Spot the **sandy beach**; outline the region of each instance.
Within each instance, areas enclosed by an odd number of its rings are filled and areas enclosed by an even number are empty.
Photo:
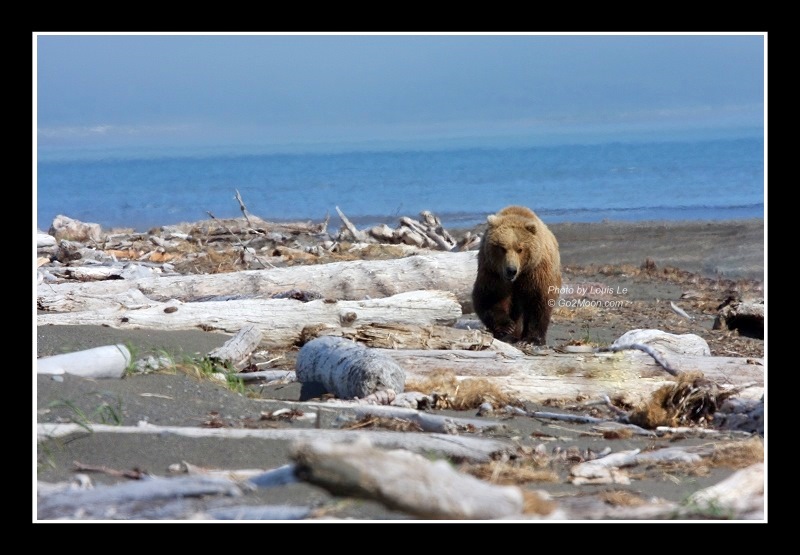
[[[764,296],[765,272],[765,228],[762,220],[735,221],[556,224],[549,226],[559,240],[565,282],[588,281],[625,289],[632,308],[579,313],[555,311],[547,343],[554,348],[588,336],[594,344],[608,344],[630,329],[658,329],[674,334],[695,333],[707,341],[713,355],[764,358],[766,341],[732,332],[712,329],[716,309],[733,291],[746,296]],[[246,395],[178,372],[128,376],[119,380],[89,380],[68,375],[56,379],[40,375],[34,379],[36,420],[40,423],[74,421],[76,413],[99,425],[110,416],[97,408],[108,405],[120,425],[134,426],[141,422],[165,426],[203,426],[214,420],[226,427],[247,427],[258,421],[261,414],[300,401],[300,385],[296,383],[259,388]],[[38,445],[34,479],[49,483],[68,481],[76,476],[75,463],[121,471],[140,471],[167,477],[171,466],[185,461],[202,467],[236,469],[278,467],[289,462],[290,441],[266,439],[199,439],[168,435],[104,434],[87,432],[73,437],[48,440]],[[133,346],[139,355],[164,351],[178,358],[204,355],[230,338],[227,334],[199,331],[122,330],[100,326],[36,326],[36,344],[38,357],[118,343]],[[547,491],[556,499],[587,497],[623,491],[631,499],[657,498],[681,503],[693,492],[716,483],[736,471],[735,467],[713,466],[703,472],[642,470],[629,485],[575,486],[567,484],[563,473],[557,481],[529,484],[524,487]],[[414,520],[413,515],[390,508],[376,501],[341,497],[307,483],[300,482],[256,491],[234,503],[301,506],[312,508],[320,518],[367,520]],[[526,418],[512,418],[497,436],[535,447],[538,437],[547,437],[546,450],[555,448],[600,451],[609,444],[614,451],[672,446],[676,440],[630,437],[611,439],[588,432],[587,424],[552,423]],[[99,484],[112,484],[130,479],[113,473],[93,472],[90,477]],[[313,427],[313,421],[269,421],[275,429]],[[694,316],[691,320],[679,317],[669,308],[672,300]],[[677,440],[681,446],[702,445],[707,439],[687,436]],[[74,514],[38,516],[39,519],[80,518]],[[204,498],[193,500],[199,513],[209,506]],[[291,353],[282,362],[287,369],[292,365]],[[742,438],[723,437],[721,443]],[[680,299],[690,289],[694,295]]]

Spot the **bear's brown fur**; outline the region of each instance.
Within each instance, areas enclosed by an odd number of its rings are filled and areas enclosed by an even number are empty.
[[[483,237],[478,255],[478,272],[472,295],[474,310],[482,321],[495,337],[508,341],[522,341],[540,345],[544,345],[551,315],[562,282],[558,241],[547,226],[530,209],[520,206],[509,206],[487,218],[488,227]]]

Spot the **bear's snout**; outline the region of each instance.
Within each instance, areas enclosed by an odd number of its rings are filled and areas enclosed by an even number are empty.
[[[519,271],[518,266],[509,265],[505,267],[505,278],[509,281],[514,281],[518,275]]]

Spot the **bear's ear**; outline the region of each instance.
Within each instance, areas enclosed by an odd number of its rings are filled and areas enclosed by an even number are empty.
[[[536,235],[537,229],[537,223],[532,220],[525,223],[525,229],[531,233]]]
[[[494,226],[495,225],[499,222],[499,218],[495,214],[491,214],[487,217],[487,221],[490,226]]]

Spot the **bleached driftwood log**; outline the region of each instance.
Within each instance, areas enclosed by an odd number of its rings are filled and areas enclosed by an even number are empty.
[[[404,390],[405,374],[403,370],[394,360],[377,350],[365,347],[348,339],[339,337],[325,336],[313,340],[305,344],[298,354],[296,364],[296,376],[298,381],[305,383],[312,382],[322,384],[325,389],[342,399],[363,398],[377,391],[390,389],[400,393]]]
[[[661,386],[674,383],[674,379],[647,354],[637,351],[625,351],[617,353],[553,354],[542,356],[526,356],[512,357],[492,351],[472,351],[396,350],[388,349],[384,351],[404,368],[408,380],[423,378],[434,371],[449,370],[454,372],[457,378],[486,378],[516,398],[539,403],[549,400],[574,400],[578,398],[601,399],[606,396],[634,404],[646,399]],[[676,368],[699,371],[723,388],[754,384],[737,395],[744,398],[760,398],[764,392],[764,366],[747,362],[752,359],[734,357],[717,357],[674,355],[670,360]]]
[[[422,431],[449,434],[461,432],[504,430],[506,425],[496,420],[481,418],[461,418],[449,415],[437,414],[404,406],[392,405],[362,404],[358,401],[333,399],[324,402],[312,401],[297,402],[285,401],[281,402],[284,406],[299,410],[307,411],[311,408],[315,408],[321,411],[331,410],[338,414],[337,419],[355,419],[373,416],[377,417],[402,419],[418,425]]]
[[[252,325],[264,334],[262,343],[266,348],[287,347],[297,342],[304,327],[310,324],[340,325],[344,323],[396,323],[422,326],[454,322],[461,314],[460,306],[452,294],[440,291],[413,291],[384,298],[370,300],[329,302],[321,299],[305,303],[291,299],[252,299],[182,303],[177,301],[149,303],[146,307],[140,305],[138,295],[130,295],[135,303],[132,307],[98,309],[73,312],[37,315],[37,325],[104,325],[121,329],[139,328],[172,330],[201,328],[207,331],[238,332],[243,326]],[[118,295],[113,299],[115,303],[124,302],[128,297]]]
[[[173,478],[155,478],[135,481],[83,490],[69,490],[38,497],[37,506],[37,517],[43,520],[56,519],[90,519],[94,520],[115,519],[147,518],[151,515],[160,515],[152,518],[176,518],[174,512],[163,513],[166,501],[212,495],[240,496],[243,492],[235,482],[224,478],[205,476],[182,476]],[[184,508],[178,510],[178,516],[183,514]]]
[[[522,514],[524,498],[521,490],[515,486],[498,486],[457,471],[446,461],[431,461],[420,455],[402,450],[385,451],[361,442],[345,446],[331,442],[303,442],[293,447],[292,456],[296,463],[298,477],[324,488],[337,495],[350,495],[379,501],[390,508],[403,511],[424,519],[492,519]]]
[[[453,434],[462,431],[487,431],[501,429],[505,427],[502,423],[492,420],[477,418],[458,418],[444,415],[429,413],[413,409],[389,406],[375,405],[360,405],[350,406],[335,404],[336,410],[341,410],[340,415],[349,414],[356,418],[363,418],[373,416],[387,418],[394,418],[409,421],[419,426],[422,431],[438,433]],[[318,406],[332,408],[330,404],[323,403]]]
[[[733,330],[738,329],[740,334],[752,337],[764,338],[764,330],[765,306],[763,298],[753,300],[744,300],[736,301],[722,307],[716,317],[712,329]]]
[[[71,294],[54,296],[48,299],[53,302],[44,309],[41,303],[38,309],[59,313],[90,311],[118,310],[144,308],[152,306],[157,303],[147,297],[139,290],[134,288],[122,289],[118,292],[110,293],[104,292],[103,283],[120,283],[120,280],[110,282],[98,282],[98,292],[92,292],[88,290],[75,297]],[[64,284],[46,284],[45,287],[57,287]]]
[[[265,371],[247,372],[235,374],[237,378],[245,382],[264,381],[264,382],[281,381],[292,382],[296,381],[296,376],[294,371],[286,370],[263,370]]]
[[[163,277],[84,283],[42,284],[37,289],[37,305],[40,310],[59,311],[98,310],[98,300],[105,298],[114,299],[134,287],[146,297],[156,301],[178,300],[183,301],[207,300],[227,296],[264,298],[293,289],[316,291],[326,298],[341,300],[355,300],[384,297],[415,290],[444,290],[452,292],[463,306],[471,306],[471,293],[477,270],[476,252],[460,252],[410,256],[398,259],[365,261],[360,260],[316,265],[241,271],[230,273]]]
[[[63,215],[57,215],[54,219],[49,230],[49,234],[54,236],[57,241],[65,239],[68,240],[84,242],[97,242],[101,241],[102,235],[100,225],[95,223],[87,223],[67,217]]]
[[[98,281],[107,280],[113,278],[118,279],[123,269],[121,265],[119,266],[84,266],[59,268],[52,271],[54,275],[84,282],[89,281]]]
[[[121,378],[131,361],[131,355],[127,347],[122,344],[104,346],[81,351],[46,357],[37,359],[37,374],[59,375],[66,373],[87,378]]]
[[[227,341],[220,347],[208,353],[208,357],[223,362],[228,362],[237,368],[241,368],[247,364],[248,358],[259,345],[262,338],[262,332],[253,325],[248,325],[239,330],[236,335]]]
[[[732,511],[736,514],[745,514],[752,518],[763,518],[765,485],[765,463],[757,463],[743,469],[739,470],[723,481],[715,485],[695,493],[690,496],[687,503],[698,507]]]
[[[209,239],[216,237],[226,240],[230,238],[231,233],[247,238],[270,233],[305,233],[313,235],[325,235],[329,221],[327,216],[324,222],[316,224],[310,222],[269,222],[251,214],[248,218],[215,218],[196,222],[190,229],[193,238],[202,237]],[[177,226],[165,226],[161,228],[169,232],[178,232],[172,234],[179,234],[182,230]]]
[[[675,354],[701,356],[710,356],[711,352],[707,342],[697,334],[672,334],[656,329],[637,329],[628,331],[612,343],[612,347],[637,343],[649,345],[662,354],[668,356]]]
[[[599,349],[600,351],[617,352],[627,350],[638,350],[648,354],[663,368],[673,376],[677,376],[684,371],[674,366],[670,361],[671,355],[676,354],[703,356],[710,356],[710,348],[705,340],[694,334],[670,334],[657,329],[636,329],[625,333],[608,347]]]
[[[95,424],[90,427],[93,434],[109,433],[128,434],[170,434],[190,438],[245,438],[288,441],[331,442],[349,444],[364,438],[377,447],[392,449],[403,449],[423,454],[432,454],[453,459],[477,462],[487,462],[501,456],[512,456],[516,451],[516,446],[509,441],[475,436],[409,432],[399,433],[391,431],[320,429],[308,428],[280,429],[214,428],[145,425],[137,426],[119,426]],[[87,433],[86,427],[78,424],[38,423],[37,428],[38,441]]]
[[[345,227],[355,240],[359,242],[366,242],[368,238],[367,234],[357,229],[357,227],[353,224],[350,221],[339,208],[337,205],[335,208],[337,212]]]
[[[40,257],[44,255],[49,263],[50,258],[56,254],[58,250],[57,240],[51,235],[38,231],[36,238],[37,253]]]
[[[524,354],[511,344],[496,339],[490,334],[478,329],[469,330],[443,326],[414,326],[390,323],[386,324],[373,324],[347,327],[323,325],[308,326],[302,331],[303,342],[322,336],[334,336],[347,338],[373,348],[408,349],[438,349],[489,350],[502,352],[513,356]]]

